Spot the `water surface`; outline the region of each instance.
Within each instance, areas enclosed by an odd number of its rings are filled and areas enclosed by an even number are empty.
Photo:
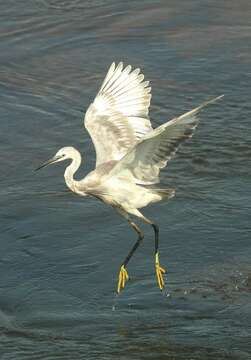
[[[44,359],[124,359],[185,359],[248,359],[251,351],[251,311],[250,178],[251,134],[250,129],[251,107],[250,103],[251,67],[251,6],[249,1],[164,1],[83,1],[39,0],[22,2],[14,0],[0,3],[0,86],[1,92],[0,153],[1,159],[0,218],[0,345],[1,359]],[[143,224],[145,242],[128,266],[131,280],[120,297],[115,296],[115,285],[119,266],[135,240],[135,236],[124,220],[100,202],[65,192],[63,163],[34,174],[33,169],[63,146],[73,145],[84,154],[84,165],[77,176],[82,177],[95,165],[94,150],[90,138],[83,128],[83,113],[94,96],[111,62],[120,60],[142,69],[147,79],[151,80],[153,91],[151,117],[155,126],[198,105],[211,97],[225,93],[224,101],[209,107],[201,115],[201,122],[192,141],[183,146],[169,166],[165,181],[177,190],[177,196],[169,202],[150,207],[143,212],[159,223],[161,230],[161,263],[168,267],[165,292],[161,294],[156,286],[154,273],[152,229]]]

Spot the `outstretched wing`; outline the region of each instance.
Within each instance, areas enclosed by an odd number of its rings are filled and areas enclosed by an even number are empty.
[[[95,146],[96,154],[96,166],[112,160],[120,160],[138,141],[145,134],[152,130],[151,124],[148,118],[148,114],[151,97],[151,89],[148,81],[144,81],[144,75],[140,73],[140,69],[132,70],[130,65],[124,68],[122,61],[116,66],[114,62],[110,67],[101,87],[94,101],[89,107],[85,116],[85,126],[89,133]]]
[[[194,130],[197,125],[199,120],[196,116],[201,109],[207,105],[214,102],[223,96],[219,96],[184,114],[160,126],[144,136],[139,143],[134,146],[115,166],[111,171],[110,176],[115,176],[136,182],[137,183],[147,185],[154,184],[159,182],[159,173],[161,168],[165,167],[167,163],[175,153],[180,143],[188,138],[192,136]]]

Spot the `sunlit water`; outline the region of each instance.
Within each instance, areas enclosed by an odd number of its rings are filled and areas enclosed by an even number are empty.
[[[251,6],[249,1],[135,1],[129,2],[107,1],[14,0],[0,3],[0,103],[0,155],[1,159],[0,204],[0,358],[5,360],[50,359],[154,359],[158,360],[185,359],[249,359],[251,344],[251,268],[250,222],[251,90]],[[91,140],[83,127],[83,112],[95,95],[108,67],[113,60],[141,67],[153,89],[151,116],[155,126],[198,105],[214,96],[225,94],[224,100],[206,109],[201,115],[201,122],[192,141],[183,146],[169,166],[165,181],[177,190],[177,196],[169,202],[149,207],[144,213],[159,223],[161,230],[161,261],[168,269],[165,292],[161,294],[156,285],[154,273],[152,228],[142,225],[146,235],[144,244],[127,267],[132,278],[120,296],[115,296],[115,285],[119,266],[135,240],[135,235],[124,220],[109,208],[90,198],[80,198],[66,191],[63,179],[63,163],[34,174],[33,169],[63,146],[72,144],[83,152],[85,162],[77,177],[82,176],[94,166],[94,151]]]

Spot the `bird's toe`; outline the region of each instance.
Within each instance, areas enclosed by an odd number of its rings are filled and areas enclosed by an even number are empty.
[[[163,290],[165,284],[164,283],[164,279],[163,274],[167,273],[166,272],[166,270],[162,267],[160,266],[159,262],[159,258],[158,253],[156,253],[155,258],[155,267],[157,282],[160,289],[161,290]]]
[[[122,265],[120,269],[118,281],[117,290],[118,295],[125,286],[125,283],[129,280],[129,276],[127,271],[124,265]]]

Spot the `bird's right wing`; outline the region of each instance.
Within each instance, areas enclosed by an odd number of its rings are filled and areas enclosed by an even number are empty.
[[[122,62],[116,66],[114,62],[110,67],[101,87],[95,99],[88,109],[85,116],[85,126],[89,133],[95,146],[96,154],[96,166],[112,160],[119,160],[137,143],[140,138],[152,129],[148,114],[151,97],[149,82],[144,80],[144,75],[140,73],[140,69],[136,69],[132,71],[132,67],[130,65],[124,68]]]
[[[222,97],[223,95],[209,101],[194,109],[160,126],[144,136],[116,165],[111,171],[109,175],[130,180],[136,183],[147,185],[154,184],[159,182],[159,175],[160,169],[165,167],[167,163],[175,153],[180,143],[192,136],[193,132],[199,121],[197,114],[202,108],[209,104],[214,102]]]

